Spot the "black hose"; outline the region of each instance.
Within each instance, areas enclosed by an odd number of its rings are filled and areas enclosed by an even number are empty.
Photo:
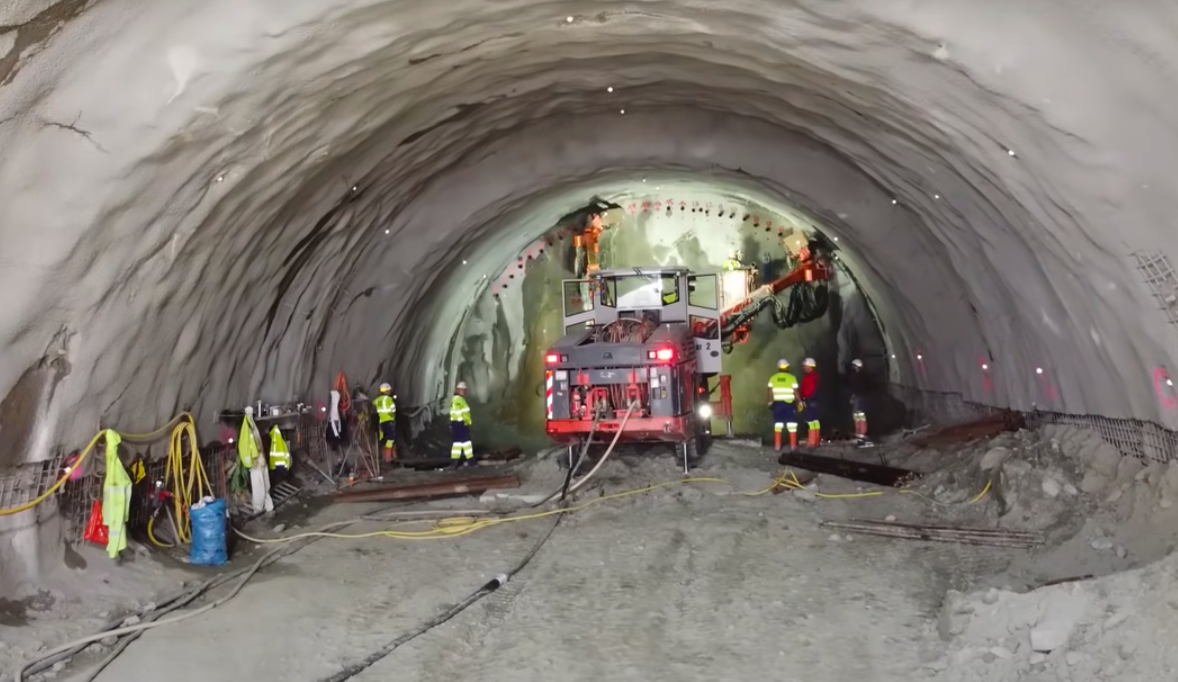
[[[531,550],[511,572],[500,575],[485,584],[460,602],[413,630],[398,637],[358,662],[349,666],[329,677],[323,678],[318,682],[343,682],[352,678],[388,656],[398,648],[450,620],[480,600],[498,589],[525,568],[549,539],[565,515],[559,513],[545,535],[535,544]]]
[[[562,503],[567,496],[570,484],[576,473],[585,459],[603,413],[601,410],[597,410],[591,429],[575,463],[571,462],[569,470],[561,489],[561,494],[559,499]]]

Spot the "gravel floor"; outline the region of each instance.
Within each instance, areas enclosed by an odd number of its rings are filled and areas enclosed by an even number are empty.
[[[874,518],[886,509],[910,519],[926,510],[917,498],[815,501],[788,494],[745,497],[723,483],[670,486],[636,496],[605,501],[568,516],[524,572],[472,608],[403,647],[354,679],[371,682],[396,678],[419,680],[684,680],[757,679],[823,681],[907,680],[941,652],[934,625],[948,588],[969,589],[993,578],[1013,559],[1013,552],[833,534],[817,525],[820,518]],[[384,539],[320,541],[264,571],[227,605],[193,620],[148,632],[98,678],[126,682],[206,682],[211,679],[320,681],[450,606],[496,575],[510,570],[547,530],[552,520],[541,519],[499,526],[461,539],[412,542]],[[720,447],[697,476],[721,476],[746,493],[764,486],[777,464],[762,450]],[[609,462],[599,476],[603,489],[588,491],[580,500],[677,477],[676,465],[668,459]],[[525,491],[546,489],[561,476],[550,462],[527,471]],[[320,511],[308,527],[353,515],[363,508],[338,506]],[[87,668],[81,662],[60,674],[63,681]],[[382,527],[367,521],[348,530],[360,532]]]

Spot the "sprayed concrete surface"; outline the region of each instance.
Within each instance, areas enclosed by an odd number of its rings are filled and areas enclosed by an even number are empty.
[[[78,334],[69,355],[75,369],[61,388],[63,438],[82,439],[100,417],[134,428],[157,423],[184,404],[208,411],[256,395],[285,400],[344,367],[367,382],[383,363],[401,375],[404,400],[433,400],[441,385],[424,382],[415,368],[435,365],[439,347],[420,341],[443,305],[427,299],[501,269],[509,252],[594,190],[621,192],[646,172],[707,170],[710,190],[765,196],[818,214],[857,255],[892,337],[899,379],[998,403],[1174,421],[1155,395],[1152,371],[1174,360],[1165,321],[1125,254],[1168,245],[1176,182],[1168,171],[1178,140],[1167,121],[1169,9],[1110,14],[1098,6],[1028,8],[1024,3],[768,3],[745,0],[719,8],[691,2],[413,4],[351,0],[137,3],[109,0],[78,11],[75,3],[16,2],[3,24],[21,46],[0,96],[0,280],[7,299],[0,316],[0,392],[6,392],[63,325]],[[983,382],[976,359],[992,356],[993,382]]]
[[[3,435],[34,433],[45,447],[0,454],[0,461],[43,459],[54,443],[84,443],[99,423],[142,432],[191,407],[205,425],[215,409],[259,398],[276,402],[303,397],[343,368],[356,381],[393,380],[405,405],[435,405],[453,383],[437,336],[545,225],[592,197],[632,197],[641,178],[669,184],[690,175],[679,196],[722,194],[814,217],[839,243],[884,326],[891,380],[997,405],[1178,423],[1178,399],[1167,375],[1175,355],[1171,259],[1178,180],[1170,169],[1178,147],[1172,119],[1174,13],[1165,3],[1114,11],[1100,3],[797,1],[740,0],[722,5],[690,1],[412,3],[371,0],[177,0],[165,3],[16,0],[0,9],[0,386],[7,397],[58,337],[68,373],[42,403],[4,412]],[[38,543],[0,528],[0,555],[11,572],[1,590],[36,577]],[[1156,297],[1136,265],[1154,258]]]
[[[905,495],[822,475],[802,491],[757,495],[777,468],[770,454],[757,448],[718,444],[696,476],[727,481],[668,485],[632,496],[602,500],[603,496],[677,479],[677,467],[667,458],[621,454],[575,502],[591,506],[569,515],[528,567],[500,590],[388,656],[354,679],[555,679],[694,680],[757,676],[769,679],[995,681],[1016,679],[1165,680],[1178,660],[1163,633],[1175,623],[1173,600],[1155,598],[1174,580],[1174,469],[1162,466],[1109,473],[1108,445],[1081,429],[1051,427],[1005,436],[964,449],[919,452],[901,442],[858,455],[932,472]],[[550,518],[501,525],[460,539],[417,543],[379,538],[322,540],[262,571],[236,598],[208,614],[146,633],[98,678],[143,682],[164,677],[179,682],[231,678],[321,680],[441,613],[495,575],[511,570],[549,528]],[[137,555],[127,571],[80,572],[24,606],[33,619],[18,627],[0,623],[3,667],[96,626],[98,606],[114,614],[128,613],[192,574]],[[819,522],[846,518],[1042,531],[1048,542],[1033,550],[926,543],[831,531]],[[521,489],[427,505],[438,509],[509,508],[561,485],[562,470],[550,459],[523,464]],[[289,535],[372,509],[340,504],[284,532]],[[57,677],[74,680],[110,650],[95,644]],[[993,480],[992,495],[970,502],[986,480]],[[360,523],[348,532],[376,531],[388,524]],[[102,582],[101,595],[76,596]],[[1032,461],[1045,473],[1025,474]],[[111,604],[120,593],[134,600]]]

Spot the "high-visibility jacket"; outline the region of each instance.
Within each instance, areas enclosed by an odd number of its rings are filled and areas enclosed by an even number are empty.
[[[241,464],[245,469],[252,469],[257,461],[258,451],[258,446],[254,436],[254,428],[250,416],[246,415],[243,420],[238,439],[238,453]]]
[[[462,422],[467,425],[471,425],[471,413],[469,405],[463,396],[459,395],[452,396],[450,407],[450,422]]]
[[[102,514],[103,522],[108,528],[107,554],[112,560],[127,547],[126,526],[130,511],[132,482],[117,455],[117,447],[121,440],[119,434],[109,429],[104,432],[105,446],[105,470],[102,505]]]
[[[725,260],[723,264],[722,269],[726,271],[732,271],[743,268],[743,265],[739,261],[733,258],[730,258]]]
[[[270,432],[271,442],[269,454],[269,468],[274,469],[279,466],[285,467],[289,470],[292,464],[292,460],[289,448],[282,435],[281,431],[277,425],[273,425]]]
[[[383,423],[395,420],[396,409],[395,402],[392,396],[388,395],[380,395],[373,402],[374,408],[376,409],[379,423]]]
[[[771,390],[774,403],[775,402],[793,403],[796,398],[796,394],[798,387],[798,380],[791,374],[784,371],[779,371],[771,376],[768,382],[768,386]]]

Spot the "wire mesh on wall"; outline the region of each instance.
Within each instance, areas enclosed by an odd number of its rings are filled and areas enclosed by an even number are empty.
[[[945,426],[971,421],[1000,412],[1021,412],[1028,428],[1036,428],[1049,424],[1071,425],[1091,429],[1124,455],[1166,462],[1178,460],[1178,433],[1153,422],[1133,419],[1121,419],[1092,415],[1079,415],[1039,410],[1028,412],[1009,410],[967,400],[959,393],[931,391],[891,383],[889,393],[908,407],[910,421],[926,421]]]
[[[1170,323],[1178,325],[1178,279],[1166,255],[1160,251],[1137,251],[1132,254],[1138,270]]]

